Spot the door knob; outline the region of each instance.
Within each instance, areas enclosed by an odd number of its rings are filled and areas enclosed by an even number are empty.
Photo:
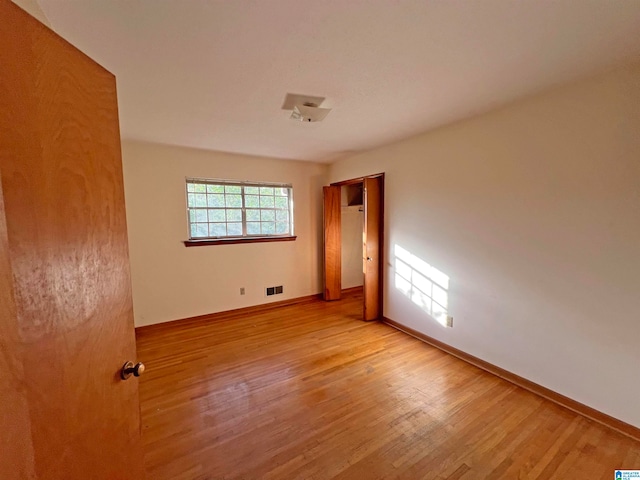
[[[123,366],[121,372],[121,378],[124,380],[128,379],[132,375],[138,377],[145,371],[145,367],[143,363],[139,362],[135,364],[131,361],[127,361]]]

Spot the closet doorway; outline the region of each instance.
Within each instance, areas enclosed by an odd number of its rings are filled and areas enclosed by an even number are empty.
[[[324,203],[324,295],[325,301],[340,300],[344,279],[349,287],[358,282],[351,267],[345,270],[343,280],[343,258],[350,263],[354,260],[352,249],[361,255],[361,264],[363,295],[363,319],[367,321],[381,319],[382,313],[383,235],[384,173],[333,183],[329,186],[323,187]],[[351,242],[343,243],[343,239],[352,241],[354,223],[360,221],[361,248]],[[351,222],[343,225],[343,210]]]

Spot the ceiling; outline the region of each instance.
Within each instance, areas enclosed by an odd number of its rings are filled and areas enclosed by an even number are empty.
[[[353,152],[366,150],[494,108],[506,102],[625,62],[640,61],[640,0],[155,0],[37,0],[54,30],[117,75],[122,138],[280,158],[329,162]],[[323,123],[294,122],[281,107],[287,92],[327,97],[322,106],[334,108]]]

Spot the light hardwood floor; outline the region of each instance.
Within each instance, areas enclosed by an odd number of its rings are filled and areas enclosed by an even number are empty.
[[[147,479],[394,479],[612,479],[616,468],[640,469],[640,443],[554,404],[438,350],[384,324],[360,322],[362,295],[352,294],[340,301],[327,303],[317,300],[294,306],[269,309],[247,316],[232,314],[217,316],[215,321],[200,320],[151,327],[138,332],[138,354],[148,367],[140,386]]]

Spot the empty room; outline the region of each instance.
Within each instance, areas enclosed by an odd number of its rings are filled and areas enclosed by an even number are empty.
[[[640,1],[625,0],[0,0],[0,476],[1,480],[460,479],[639,479],[640,471]]]

